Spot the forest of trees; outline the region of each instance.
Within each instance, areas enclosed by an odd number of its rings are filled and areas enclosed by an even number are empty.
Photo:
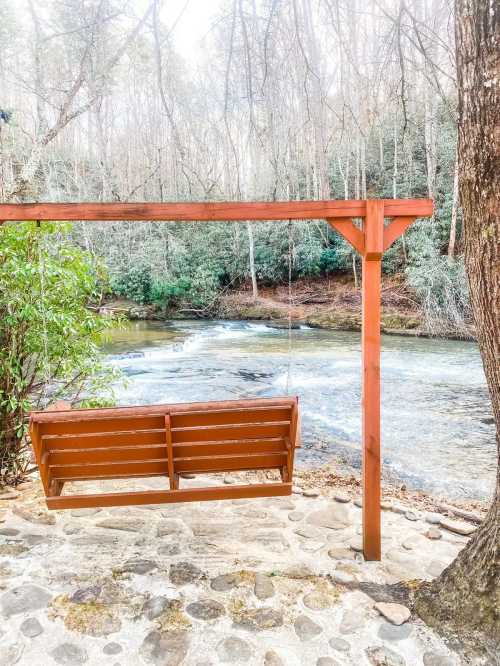
[[[195,63],[180,54],[175,29],[183,15],[159,0],[143,3],[116,0],[45,0],[41,2],[30,1],[0,5],[0,197],[1,201],[268,200],[430,196],[437,202],[434,220],[415,225],[385,256],[384,271],[402,273],[424,308],[428,325],[436,332],[463,332],[470,313],[462,259],[461,222],[457,199],[456,135],[456,87],[452,6],[449,0],[319,0],[317,4],[301,0],[230,0],[214,5],[213,23],[199,47],[204,53]],[[256,296],[260,285],[287,280],[289,239],[285,226],[256,223],[244,225],[184,225],[153,223],[74,226],[74,240],[107,265],[113,292],[143,302],[168,303],[183,298],[198,308],[212,302],[221,288],[252,284]],[[353,252],[323,221],[315,224],[292,223],[292,278],[358,270]]]

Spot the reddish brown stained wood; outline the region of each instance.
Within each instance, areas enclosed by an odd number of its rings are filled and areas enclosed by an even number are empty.
[[[232,221],[306,219],[364,217],[366,213],[366,200],[327,200],[323,201],[250,202],[158,203],[48,203],[0,204],[0,221],[14,220],[114,220],[202,221]],[[394,200],[379,200],[385,202],[386,216],[407,215],[420,217],[432,215],[433,201],[424,199],[412,199]]]
[[[178,458],[212,456],[232,454],[253,453],[278,453],[283,451],[285,447],[284,438],[269,439],[244,439],[239,441],[205,442],[174,444],[173,449],[174,461]]]
[[[123,478],[135,479],[152,476],[168,476],[172,493],[178,492],[178,472],[210,473],[217,472],[275,469],[281,472],[286,483],[291,479],[293,467],[293,451],[297,436],[298,407],[296,398],[268,399],[165,405],[111,409],[77,410],[70,414],[66,411],[34,412],[31,416],[31,427],[34,433],[34,447],[41,470],[45,470],[47,479],[46,495],[48,506],[56,506],[51,502],[61,491],[65,481],[99,480]],[[176,418],[178,423],[187,424],[176,428],[171,427]],[[36,432],[40,430],[45,434],[41,438]],[[268,419],[285,418],[281,422]],[[126,492],[120,501],[125,502]]]
[[[173,418],[177,413],[182,414],[194,412],[212,411],[217,412],[230,412],[236,410],[252,411],[258,408],[265,408],[281,406],[291,408],[297,401],[296,397],[276,397],[274,398],[262,398],[204,402],[182,403],[169,403],[154,405],[146,405],[92,409],[87,408],[81,409],[72,409],[71,412],[63,411],[56,413],[47,413],[47,411],[32,411],[30,415],[31,419],[39,423],[48,422],[62,422],[80,420],[93,420],[97,418],[126,418],[138,416],[158,416],[161,420],[168,411]],[[164,424],[162,420],[160,428],[164,428]]]
[[[135,461],[168,460],[167,449],[164,440],[161,445],[149,446],[131,446],[119,448],[103,448],[95,449],[89,448],[77,450],[62,450],[49,452],[49,465],[54,466],[61,466],[81,464],[88,464],[90,461],[94,463],[110,463],[128,461]],[[162,438],[165,440],[165,431]]]
[[[164,429],[164,415],[144,416],[133,416],[128,417],[123,415],[119,418],[108,418],[80,419],[76,412],[73,419],[60,420],[61,412],[51,412],[56,415],[54,422],[40,421],[36,420],[40,425],[40,431],[42,436],[53,435],[79,435],[103,433],[111,433],[123,431],[140,431]]]
[[[80,463],[88,463],[90,459],[95,463],[129,461],[140,461],[164,459],[168,461],[167,449],[164,442],[151,446],[135,446],[129,441],[128,446],[120,447],[93,448],[91,438],[87,448],[53,450],[49,452],[49,465],[68,465]],[[179,458],[211,456],[234,454],[241,454],[246,452],[257,453],[278,453],[284,450],[284,439],[274,439],[258,440],[245,440],[230,442],[208,442],[180,444],[172,446],[173,460]],[[164,440],[166,433],[162,433]]]
[[[39,431],[39,425],[30,419],[29,430],[30,428],[30,436],[34,453],[38,464],[42,485],[43,485],[45,494],[47,495],[49,491],[49,481],[47,467]]]
[[[384,207],[384,202],[379,200],[368,200],[366,206],[367,208],[366,217],[364,221],[364,255],[367,260],[376,260],[381,259],[383,253],[384,235],[384,216],[388,215]]]
[[[286,496],[291,494],[292,483],[267,483],[265,484],[239,485],[221,487],[217,486],[189,489],[180,489],[172,491],[136,491],[125,493],[118,493],[75,495],[71,495],[56,497],[46,497],[47,507],[54,510],[84,508],[154,504],[201,501],[215,501],[223,499],[257,498],[262,497]]]
[[[50,452],[69,450],[103,449],[124,447],[131,446],[138,448],[145,446],[160,445],[165,445],[165,429],[158,430],[133,432],[133,437],[130,432],[85,434],[73,436],[46,436],[42,438],[44,449]]]
[[[292,415],[290,433],[290,437],[286,440],[290,446],[291,450],[289,450],[289,466],[290,480],[291,480],[293,472],[294,457],[296,448],[300,448],[301,444],[301,434],[300,430],[301,428],[298,398],[292,409]]]
[[[364,232],[356,226],[351,219],[328,219],[327,221],[331,227],[337,231],[342,237],[350,243],[353,248],[357,250],[358,253],[362,255],[364,252]]]
[[[272,454],[260,453],[253,453],[225,455],[221,455],[212,457],[178,458],[175,461],[175,470],[180,473],[187,472],[200,473],[234,471],[240,471],[264,469],[277,469],[281,467],[287,455],[285,450],[281,452]]]
[[[283,437],[289,434],[290,430],[290,423],[281,423],[275,424],[261,423],[244,424],[240,425],[236,423],[234,425],[222,426],[211,426],[206,428],[172,429],[172,443],[214,441],[232,441],[240,439],[244,439],[249,440],[253,438],[276,438]]]
[[[152,476],[161,475],[168,476],[168,472],[167,459],[132,461],[125,461],[113,463],[98,463],[94,464],[90,455],[88,461],[82,464],[54,466],[49,467],[51,479],[64,480],[83,478],[123,478],[137,476]]]
[[[235,410],[228,409],[223,411],[209,411],[178,413],[171,413],[171,423],[173,428],[183,428],[201,426],[228,425],[234,422]],[[238,424],[248,423],[273,422],[283,422],[290,421],[292,408],[291,404],[284,407],[276,407],[271,406],[236,410]]]
[[[165,436],[167,456],[168,472],[170,488],[172,490],[178,488],[178,477],[174,470],[173,449],[172,442],[171,425],[171,421],[170,416],[168,413],[165,417]]]
[[[363,457],[363,547],[364,555],[367,560],[380,560],[381,554],[380,507],[380,320],[381,274],[381,260],[383,248],[384,208],[380,202],[370,201],[367,207],[367,216],[364,222],[365,234],[365,255],[362,262],[362,356],[363,360],[362,397],[362,435]]]
[[[397,240],[416,219],[415,217],[396,217],[384,228],[383,239],[383,251],[387,250],[395,240]]]

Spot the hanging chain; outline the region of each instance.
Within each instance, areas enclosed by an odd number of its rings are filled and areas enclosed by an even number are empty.
[[[44,250],[43,237],[40,220],[37,220],[37,228],[39,233],[37,246],[38,254],[38,266],[40,290],[40,304],[42,320],[43,363],[42,372],[43,384],[42,393],[43,407],[45,407],[48,391],[48,387],[50,380],[50,366],[48,346],[47,317],[45,303],[45,254]]]
[[[288,339],[287,362],[286,387],[286,394],[289,395],[291,376],[292,344],[292,268],[293,254],[292,231],[292,220],[290,218],[288,224]]]

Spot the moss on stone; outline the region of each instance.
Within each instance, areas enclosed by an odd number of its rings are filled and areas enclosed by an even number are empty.
[[[121,629],[121,621],[117,615],[116,609],[101,602],[92,600],[84,603],[75,603],[70,600],[67,595],[62,595],[53,600],[51,607],[52,612],[51,615],[53,619],[58,617],[62,619],[66,628],[71,631],[95,637],[106,636]]]
[[[180,630],[184,631],[191,627],[192,625],[185,613],[183,612],[181,602],[177,600],[172,600],[170,603],[168,608],[155,620],[159,631],[163,632],[176,631]]]
[[[9,556],[16,557],[23,554],[30,549],[20,544],[14,543],[8,543],[6,544],[0,544],[0,556]]]

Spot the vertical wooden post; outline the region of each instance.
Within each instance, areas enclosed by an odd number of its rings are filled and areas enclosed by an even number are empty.
[[[381,262],[383,250],[384,216],[384,201],[367,200],[364,227],[365,244],[362,262],[362,361],[363,365],[362,388],[362,429],[363,463],[363,549],[366,560],[381,560],[380,475],[381,471],[380,454],[380,317],[381,295]]]

